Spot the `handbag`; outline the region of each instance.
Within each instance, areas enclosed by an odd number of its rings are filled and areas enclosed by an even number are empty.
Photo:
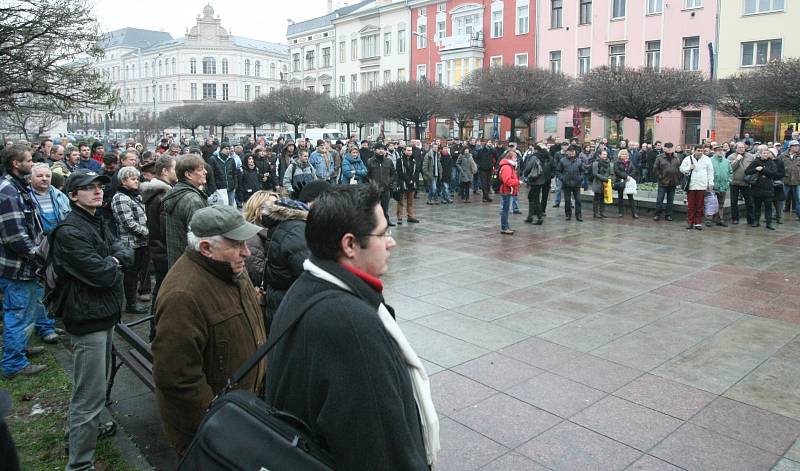
[[[620,180],[615,181],[612,186],[613,190],[617,191],[621,191],[625,189],[626,183],[627,182],[623,179],[618,179]]]
[[[334,467],[332,460],[316,439],[307,424],[294,415],[276,409],[249,391],[234,388],[261,360],[297,323],[310,308],[327,297],[327,293],[323,292],[313,296],[298,310],[293,312],[296,317],[289,322],[284,329],[273,336],[233,374],[222,391],[214,399],[177,469],[179,471],[212,470],[255,471],[259,470],[282,471],[306,470],[311,471],[332,471]]]
[[[604,203],[609,204],[613,203],[613,195],[612,186],[610,180],[606,180],[603,184]]]
[[[745,174],[744,179],[743,177],[744,182],[750,185],[754,185],[757,184],[759,177],[760,176],[758,172],[750,174]]]
[[[690,170],[689,174],[686,177],[682,185],[682,189],[683,191],[688,193],[690,187],[693,170]],[[693,165],[697,164],[693,157],[690,157],[690,163],[691,161]]]
[[[635,179],[631,178],[626,181],[626,182],[624,190],[624,195],[636,195],[637,193],[637,183]]]
[[[719,201],[715,192],[711,191],[707,191],[704,195],[704,215],[708,216],[716,215],[719,210]]]

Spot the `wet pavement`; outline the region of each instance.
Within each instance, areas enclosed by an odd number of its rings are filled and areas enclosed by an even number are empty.
[[[442,449],[437,470],[757,470],[800,470],[800,251],[800,223],[792,215],[775,231],[743,225],[686,232],[683,220],[654,222],[647,212],[638,220],[617,217],[616,208],[607,208],[608,219],[592,219],[591,206],[584,205],[584,222],[564,221],[563,208],[548,208],[544,226],[523,224],[524,215],[511,215],[512,237],[499,234],[499,210],[496,202],[427,206],[421,194],[416,212],[421,224],[399,226],[392,231],[399,246],[392,252],[385,294],[409,340],[427,366],[441,423]],[[114,415],[156,469],[173,469],[177,462],[161,431],[154,396],[123,367],[112,395]]]

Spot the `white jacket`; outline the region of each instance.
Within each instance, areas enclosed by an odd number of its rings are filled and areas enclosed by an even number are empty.
[[[692,154],[683,159],[680,170],[683,174],[688,176],[691,171],[691,177],[689,190],[708,190],[713,189],[714,179],[714,170],[710,158],[706,156],[696,159]],[[691,164],[694,164],[694,170],[690,170]]]

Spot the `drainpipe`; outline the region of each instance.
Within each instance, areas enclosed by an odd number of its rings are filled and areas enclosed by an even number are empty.
[[[536,0],[535,5],[536,10],[535,17],[534,47],[534,67],[539,67],[539,61],[540,33],[539,34],[540,29],[539,25],[540,15],[540,0]],[[533,138],[534,141],[538,141],[538,117],[534,119],[532,124]]]
[[[719,38],[721,6],[721,0],[717,0],[717,9],[715,21],[715,38],[714,43],[716,47],[712,44],[709,45],[711,66],[711,74],[710,79],[713,83],[717,81],[718,73],[718,68]],[[715,139],[713,140],[718,140],[716,133],[717,120],[716,113],[716,106],[713,102],[710,107],[711,117],[711,123],[710,127]]]

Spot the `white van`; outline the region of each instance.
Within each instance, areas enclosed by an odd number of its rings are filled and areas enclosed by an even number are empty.
[[[307,128],[305,131],[305,137],[309,139],[312,145],[316,145],[317,140],[321,139],[324,140],[328,140],[334,144],[337,140],[345,140],[344,134],[339,130],[335,128]]]

